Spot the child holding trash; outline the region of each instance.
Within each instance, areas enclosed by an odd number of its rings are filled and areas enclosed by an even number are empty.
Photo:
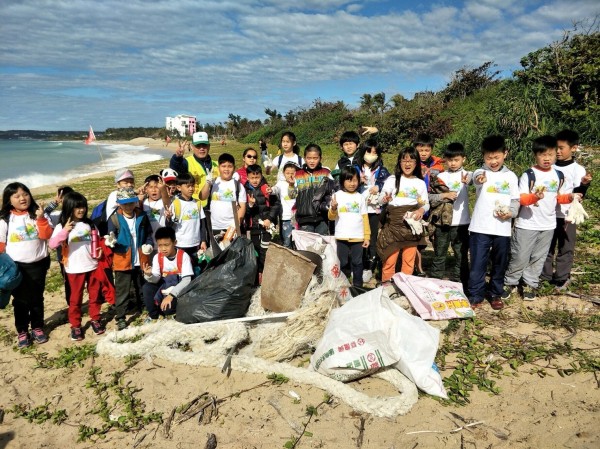
[[[532,148],[536,163],[519,178],[520,203],[521,207],[514,223],[511,245],[511,258],[504,279],[505,288],[501,299],[507,299],[516,291],[521,280],[523,284],[523,299],[531,301],[535,299],[540,276],[552,241],[556,225],[556,216],[557,204],[568,204],[581,194],[563,193],[564,175],[551,167],[556,159],[556,139],[552,136],[540,136],[533,141]]]
[[[339,179],[341,190],[336,192],[332,196],[327,218],[335,221],[335,233],[337,252],[341,269],[349,279],[352,273],[352,284],[357,287],[363,287],[363,249],[369,247],[370,235],[370,229],[365,198],[358,191],[360,183],[359,176],[354,166],[346,165],[340,171]]]
[[[128,327],[125,318],[128,307],[128,301],[131,283],[135,291],[135,307],[139,308],[142,304],[141,290],[143,282],[142,264],[147,263],[153,250],[152,241],[152,229],[148,217],[139,206],[139,202],[136,192],[131,188],[120,188],[117,192],[117,202],[119,206],[115,214],[111,216],[108,222],[108,228],[109,234],[106,239],[106,244],[113,249],[113,265],[116,297],[115,302],[115,318],[119,331]]]
[[[172,200],[168,215],[170,226],[174,228],[176,235],[177,243],[177,247],[185,251],[189,256],[196,275],[199,274],[198,255],[198,251],[204,252],[207,248],[207,241],[206,230],[202,222],[205,216],[201,202],[194,199],[193,195],[195,191],[195,178],[190,172],[181,174],[177,178],[177,187],[179,195]],[[208,180],[204,185],[200,195],[206,195],[210,187]]]
[[[292,235],[293,225],[292,221],[294,217],[296,199],[290,197],[289,191],[295,187],[295,176],[296,172],[300,167],[292,162],[287,162],[284,167],[283,172],[285,179],[284,181],[277,181],[276,185],[272,188],[272,193],[278,196],[281,205],[280,228],[281,238],[284,246],[291,249],[292,243]]]
[[[262,276],[267,250],[271,240],[280,211],[280,206],[279,199],[276,195],[272,194],[272,190],[268,185],[262,174],[262,168],[258,165],[250,165],[246,168],[247,172],[247,181],[245,187],[247,194],[247,205],[245,219],[245,229],[248,230],[255,249],[258,255],[258,285],[262,284]]]
[[[98,260],[101,256],[101,249],[98,244],[98,231],[87,215],[88,211],[87,199],[81,194],[77,192],[72,192],[65,196],[59,221],[54,231],[49,243],[50,248],[55,249],[61,248],[62,259],[71,293],[69,300],[68,317],[71,328],[70,336],[72,341],[80,341],[84,339],[84,334],[81,326],[83,293],[87,283],[89,311],[91,320],[90,324],[95,334],[99,335],[105,333],[105,328],[101,321],[101,293],[102,285],[106,280],[103,270],[98,268]]]
[[[445,276],[448,249],[451,245],[454,255],[455,263],[453,269],[452,280],[462,282],[465,292],[468,287],[469,267],[468,263],[469,235],[468,226],[470,222],[468,190],[468,186],[472,181],[472,173],[464,170],[463,167],[466,157],[465,147],[460,143],[456,142],[448,144],[443,155],[448,169],[438,174],[436,179],[442,182],[446,191],[442,193],[436,193],[436,180],[432,184],[432,192],[429,196],[431,210],[429,219],[431,225],[435,227],[433,243],[434,249],[434,256],[430,270],[430,276],[441,279]],[[449,218],[444,214],[443,207],[447,207],[451,212]]]
[[[143,295],[145,306],[149,316],[146,322],[152,322],[158,319],[160,315],[168,315],[175,314],[177,298],[182,290],[190,283],[194,273],[190,257],[185,251],[176,247],[177,243],[175,230],[168,227],[161,227],[154,233],[158,252],[154,257],[151,265],[146,263],[142,266],[146,282],[143,287]]]
[[[511,219],[517,215],[519,208],[519,190],[517,176],[503,164],[508,153],[503,136],[493,135],[485,138],[482,143],[482,149],[484,165],[473,173],[473,179],[476,189],[476,200],[469,229],[470,237],[471,266],[469,280],[469,299],[472,309],[483,305],[484,298],[488,298],[492,309],[499,310],[505,307],[502,299],[504,280],[510,251]],[[488,287],[485,281],[489,258],[493,261]]]
[[[396,264],[401,251],[402,266],[401,271],[406,274],[413,275],[415,260],[418,244],[425,244],[422,220],[423,216],[429,209],[429,205],[426,185],[422,178],[419,155],[414,148],[406,148],[399,153],[394,174],[385,181],[380,197],[380,204],[388,204],[382,217],[382,222],[377,240],[377,251],[383,262],[382,275],[382,282],[389,281],[396,271]]]

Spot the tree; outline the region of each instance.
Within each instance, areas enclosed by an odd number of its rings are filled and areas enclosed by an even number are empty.
[[[472,94],[476,91],[487,87],[497,82],[496,78],[501,72],[489,70],[496,66],[491,60],[476,68],[471,69],[466,66],[456,71],[453,75],[451,80],[446,86],[442,93],[445,102],[456,98],[463,99]]]

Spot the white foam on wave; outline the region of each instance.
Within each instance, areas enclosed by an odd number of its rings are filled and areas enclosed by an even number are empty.
[[[98,146],[104,162],[99,162],[80,166],[64,172],[56,173],[45,173],[33,172],[25,173],[15,178],[11,178],[2,180],[2,184],[6,184],[17,181],[26,185],[30,188],[34,188],[54,184],[61,184],[68,180],[75,178],[92,175],[121,168],[127,167],[131,165],[163,159],[163,156],[145,152],[146,147],[123,144],[103,144]]]

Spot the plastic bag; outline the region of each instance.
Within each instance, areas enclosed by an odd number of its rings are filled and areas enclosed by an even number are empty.
[[[247,312],[254,289],[254,285],[257,274],[257,260],[252,242],[244,237],[235,239],[224,251],[210,261],[206,269],[184,289],[177,299],[176,320],[187,324],[243,317]]]
[[[10,256],[3,252],[0,256],[0,309],[4,309],[10,302],[11,291],[18,287],[22,280],[22,276],[17,266]]]
[[[422,319],[443,320],[461,318],[469,318],[475,315],[466,296],[463,291],[463,287],[461,283],[433,278],[425,278],[408,275],[400,272],[395,274],[392,278],[394,282],[402,291],[405,294],[412,306]]]
[[[422,390],[430,394],[445,398],[447,397],[440,375],[434,368],[434,360],[439,344],[439,330],[432,327],[418,317],[410,315],[386,296],[382,286],[355,298],[339,308],[332,311],[322,338],[311,358],[311,366],[315,371],[340,381],[348,381],[369,375],[386,366],[393,366],[414,382]]]

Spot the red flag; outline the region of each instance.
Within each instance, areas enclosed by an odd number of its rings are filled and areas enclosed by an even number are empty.
[[[90,144],[94,141],[96,140],[91,124],[90,126],[88,136],[86,140],[85,139],[85,144],[89,145]]]

